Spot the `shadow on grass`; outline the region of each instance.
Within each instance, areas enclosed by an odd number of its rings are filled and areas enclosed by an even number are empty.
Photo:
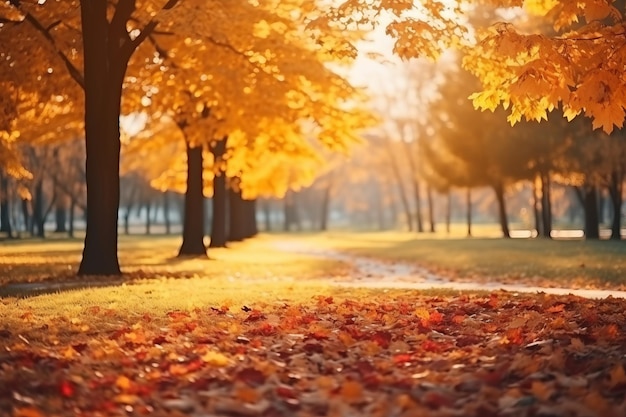
[[[87,276],[79,277],[75,273],[69,274],[49,275],[40,280],[8,282],[0,286],[0,298],[12,297],[17,298],[23,298],[41,295],[60,293],[69,291],[93,288],[109,287],[134,284],[147,281],[168,280],[186,280],[200,277],[199,271],[190,269],[177,271],[157,270],[153,271],[139,270],[124,273],[119,276]],[[183,262],[187,260],[201,260],[211,261],[211,259],[200,257],[187,257],[183,259],[172,258],[171,262],[163,264],[170,266],[177,262]],[[204,277],[211,278],[209,274]]]

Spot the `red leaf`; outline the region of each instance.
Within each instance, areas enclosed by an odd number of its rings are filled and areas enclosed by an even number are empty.
[[[302,324],[306,325],[311,323],[314,322],[318,321],[318,318],[315,316],[311,314],[305,314],[299,318],[299,322]]]
[[[398,365],[407,363],[411,362],[412,358],[413,357],[409,354],[397,354],[392,357],[392,361],[396,364]]]
[[[421,401],[428,406],[435,409],[446,406],[452,406],[453,400],[451,397],[444,394],[436,390],[432,390],[427,392],[421,397]]]
[[[439,352],[443,349],[443,345],[434,341],[430,340],[426,340],[421,343],[421,347],[424,351],[431,352]]]
[[[324,340],[329,338],[330,333],[328,330],[324,329],[318,329],[308,334],[308,337],[311,338],[318,340]]]
[[[487,384],[493,386],[499,386],[503,380],[505,376],[504,371],[500,370],[490,370],[478,373],[477,377]]]
[[[245,322],[249,322],[261,320],[266,318],[266,317],[261,311],[257,310],[252,310],[249,315],[244,321]]]
[[[75,391],[74,385],[69,381],[63,380],[60,384],[59,389],[61,396],[68,398],[73,396]]]
[[[513,329],[508,329],[505,334],[507,339],[512,343],[515,344],[519,344],[517,345],[524,343],[524,341],[523,332],[521,328],[517,328]]]
[[[257,330],[258,330],[258,332],[264,336],[268,336],[272,335],[277,332],[276,331],[276,327],[275,327],[270,324],[266,322],[262,323],[261,324]]]
[[[122,328],[115,331],[111,334],[110,339],[114,340],[117,339],[121,338],[122,336],[131,331],[131,329],[127,327],[123,328]]]
[[[392,335],[390,332],[386,331],[377,331],[372,334],[371,339],[382,348],[387,348],[389,345],[392,339]]]
[[[80,343],[72,345],[72,347],[76,352],[81,353],[86,349],[88,345],[85,343]]]
[[[285,385],[281,385],[276,388],[276,394],[280,397],[288,399],[291,399],[296,398],[296,391],[291,387]]]
[[[161,345],[167,342],[167,340],[164,336],[160,335],[162,336],[158,336],[153,339],[153,344],[157,345]]]
[[[377,370],[376,369],[370,362],[366,361],[359,361],[355,363],[355,367],[358,372],[363,376],[373,373]]]
[[[322,345],[317,343],[306,343],[303,347],[304,351],[308,353],[322,353],[324,349]]]
[[[431,312],[428,320],[430,324],[440,324],[443,320],[444,316],[440,313],[438,311],[434,310],[435,311]]]
[[[180,320],[185,318],[189,318],[190,316],[187,312],[181,311],[171,311],[167,313],[167,316],[171,319],[176,320]]]
[[[262,372],[254,368],[245,368],[241,370],[235,375],[236,379],[245,383],[252,386],[257,386],[261,385],[265,383],[266,377]]]

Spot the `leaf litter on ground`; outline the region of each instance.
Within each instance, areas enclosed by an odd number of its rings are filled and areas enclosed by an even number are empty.
[[[0,304],[0,414],[17,417],[150,415],[155,416],[478,416],[586,416],[621,417],[626,415],[626,303],[620,299],[592,300],[571,296],[498,292],[469,294],[321,289],[314,295],[295,295],[283,289],[239,303],[229,298],[229,292],[184,306],[180,298],[161,308],[154,308],[148,296],[145,305],[141,304],[140,285],[120,289],[120,301],[88,296],[100,290],[86,291],[88,302],[78,302],[62,314],[46,316],[45,308],[35,302],[3,300]],[[70,304],[82,295],[73,292],[64,294]],[[134,300],[133,308],[123,307],[122,297]],[[263,292],[263,285],[251,290]]]

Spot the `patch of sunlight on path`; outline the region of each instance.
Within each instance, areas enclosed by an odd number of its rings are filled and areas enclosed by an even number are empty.
[[[334,250],[318,248],[301,243],[291,241],[276,242],[276,248],[281,251],[302,254],[340,261],[351,265],[354,271],[350,276],[330,279],[329,284],[351,288],[410,289],[422,290],[431,289],[446,289],[464,291],[489,291],[504,290],[510,292],[528,292],[533,293],[540,292],[563,295],[572,294],[580,297],[601,299],[611,296],[617,298],[626,298],[626,291],[590,289],[580,289],[553,287],[544,287],[508,284],[496,282],[462,282],[454,281],[438,276],[419,266],[412,264],[395,261],[382,261],[371,258],[349,254]]]

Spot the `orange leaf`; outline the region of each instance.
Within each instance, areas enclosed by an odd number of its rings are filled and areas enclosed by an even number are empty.
[[[44,417],[44,415],[37,409],[33,407],[27,407],[23,408],[17,408],[14,413],[14,417]]]
[[[564,311],[565,307],[565,305],[563,304],[559,304],[555,305],[546,309],[546,312],[551,313],[559,313]]]
[[[354,381],[346,381],[342,386],[340,392],[342,399],[349,403],[354,403],[360,401],[363,397],[363,389],[362,385],[358,382]]]
[[[255,389],[247,386],[243,386],[235,390],[235,397],[239,400],[249,403],[255,403],[259,401],[262,395]]]
[[[118,388],[123,391],[126,391],[131,387],[131,383],[130,379],[123,375],[121,375],[116,379],[115,386]]]
[[[530,389],[533,395],[534,396],[542,401],[548,401],[552,395],[554,391],[551,387],[540,381],[533,381]]]
[[[136,403],[139,401],[139,397],[136,396],[136,395],[120,394],[113,398],[114,401],[119,404],[124,404],[131,405]]]
[[[611,369],[610,374],[609,385],[612,389],[618,386],[626,384],[626,373],[622,364],[618,364]]]

